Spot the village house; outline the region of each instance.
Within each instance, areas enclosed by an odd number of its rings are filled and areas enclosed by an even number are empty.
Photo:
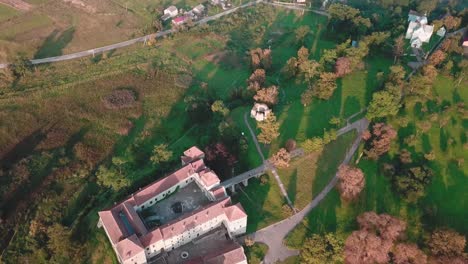
[[[192,10],[193,13],[198,16],[202,16],[205,10],[205,8],[202,4],[198,4],[200,5],[195,6]]]
[[[267,105],[262,103],[255,103],[251,111],[251,117],[255,119],[260,122],[264,121],[268,116],[271,112],[271,108],[270,110]]]
[[[103,228],[110,241],[120,263],[125,264],[139,264],[148,263],[150,259],[157,257],[163,253],[167,253],[192,241],[217,228],[224,228],[231,238],[246,233],[247,215],[241,205],[232,203],[217,175],[203,164],[204,153],[195,146],[185,151],[181,159],[183,167],[166,177],[147,186],[131,195],[125,200],[105,210],[99,212],[99,219],[98,226]],[[197,207],[190,211],[175,214],[177,217],[151,229],[141,213],[146,209],[164,202],[175,196],[189,185],[198,186],[206,197],[209,204]],[[230,259],[230,263],[236,264],[247,263],[242,247],[235,247],[228,249],[224,249],[220,252],[215,252],[207,257],[211,259]],[[168,208],[173,209],[174,204]],[[192,262],[196,263],[206,263],[204,262]]]
[[[163,15],[161,18],[163,21],[167,21],[169,19],[177,16],[178,14],[178,10],[176,6],[170,6],[164,10]]]
[[[189,15],[183,15],[178,17],[177,17],[172,20],[172,22],[173,24],[179,26],[177,25],[181,25],[187,22],[190,17]]]
[[[409,23],[405,38],[410,40],[411,47],[416,48],[421,48],[422,44],[429,42],[432,35],[434,29],[434,25],[428,25],[428,21],[426,15],[421,15],[416,12],[412,10],[409,13],[408,19]]]

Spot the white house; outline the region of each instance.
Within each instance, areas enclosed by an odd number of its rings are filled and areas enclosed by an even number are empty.
[[[177,7],[173,6],[170,6],[163,11],[163,16],[160,18],[164,21],[167,21],[169,19],[177,16],[178,15],[178,11]]]
[[[414,11],[410,11],[408,18],[409,23],[405,38],[410,40],[411,46],[415,48],[420,48],[423,43],[428,43],[432,35],[434,29],[434,25],[427,25],[428,21],[426,16],[420,15]]]
[[[201,4],[200,4],[196,6],[192,9],[193,13],[197,15],[198,16],[202,15],[204,13],[205,9],[205,7]]]
[[[127,199],[106,210],[100,211],[98,226],[103,228],[109,239],[120,263],[125,264],[142,264],[147,263],[149,259],[163,252],[167,252],[184,245],[218,227],[224,226],[231,238],[246,233],[247,215],[240,204],[233,204],[228,196],[217,175],[203,164],[204,153],[195,146],[185,151],[181,159],[183,167],[170,175],[145,187],[132,195]],[[180,188],[185,188],[190,182],[195,182],[211,202],[211,203],[194,211],[186,213],[177,218],[151,230],[147,228],[137,212],[149,207],[155,204]],[[233,264],[244,263],[246,258],[240,256],[244,253],[237,248],[224,253],[226,258],[230,256]]]
[[[271,108],[270,110],[267,105],[262,103],[255,103],[251,111],[251,117],[256,119],[256,120],[260,122],[265,120],[271,112]]]
[[[445,36],[446,32],[446,31],[445,27],[442,26],[436,33],[438,36],[443,37]]]

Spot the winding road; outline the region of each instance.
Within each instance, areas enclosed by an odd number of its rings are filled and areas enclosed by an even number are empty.
[[[305,208],[288,218],[250,234],[256,242],[260,242],[266,244],[268,247],[268,251],[264,258],[263,263],[267,264],[271,264],[278,261],[282,261],[289,257],[300,254],[298,250],[293,250],[284,245],[283,241],[289,232],[290,232],[307,216],[309,212],[319,204],[334,187],[338,181],[338,177],[336,173],[335,175],[325,187]],[[355,122],[349,124],[337,131],[337,135],[340,136],[352,130],[357,130],[357,137],[350,148],[349,148],[343,161],[341,164],[348,164],[357,150],[361,141],[361,133],[366,130],[369,124],[368,119],[363,118]]]

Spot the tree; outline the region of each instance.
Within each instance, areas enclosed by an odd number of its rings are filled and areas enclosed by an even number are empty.
[[[276,121],[276,116],[272,113],[270,113],[267,117],[265,121],[256,123],[258,127],[261,131],[260,133],[257,137],[258,141],[264,144],[269,144],[280,135],[279,130],[279,125]]]
[[[297,55],[298,56],[297,60],[299,64],[304,63],[302,62],[308,61],[309,57],[309,50],[303,46],[298,50]]]
[[[463,18],[458,17],[450,16],[452,15],[448,15],[444,17],[443,22],[447,30],[450,31],[459,27],[461,23],[462,19]]]
[[[389,125],[382,123],[378,123],[373,126],[372,136],[370,144],[370,149],[364,151],[369,158],[374,159],[378,159],[378,157],[386,153],[390,148],[391,143],[397,137],[397,132]]]
[[[15,77],[18,79],[25,76],[27,72],[31,71],[32,67],[32,63],[22,54],[20,54],[15,58],[13,63],[9,65],[9,68]]]
[[[427,14],[431,12],[436,8],[438,0],[421,0],[418,5],[417,7],[417,11],[421,13],[427,13]]]
[[[293,139],[288,139],[285,144],[285,149],[289,152],[291,152],[296,149],[297,144],[295,140]]]
[[[258,90],[256,96],[255,94],[254,99],[255,101],[267,104],[271,106],[277,104],[278,100],[278,96],[279,92],[278,87],[273,85],[267,88],[265,88]]]
[[[267,69],[271,68],[272,61],[271,60],[271,49],[265,49],[257,48],[250,51],[251,59],[251,64],[253,69],[256,69],[260,67]]]
[[[325,144],[324,143],[322,138],[318,137],[313,137],[313,138],[305,140],[301,145],[305,152],[320,152],[322,151]]]
[[[307,35],[310,31],[310,30],[309,26],[305,25],[298,27],[295,31],[296,39],[297,41],[302,43]]]
[[[392,246],[392,242],[388,240],[383,239],[370,232],[366,230],[358,230],[360,231],[355,231],[346,239],[344,249],[344,255],[345,263],[350,264],[374,264],[376,263],[381,264],[389,262],[389,257],[388,253],[390,252]]]
[[[302,75],[305,80],[309,81],[316,76],[319,72],[319,70],[320,64],[313,60],[305,60],[298,65],[298,72]]]
[[[276,167],[281,168],[285,168],[289,167],[289,163],[291,159],[290,153],[284,148],[281,148],[279,151],[270,158],[270,162]]]
[[[333,94],[333,93],[337,86],[336,83],[336,77],[335,73],[325,72],[324,72],[320,74],[320,78],[317,85],[316,84],[313,90],[315,96],[321,99],[325,100],[330,98]]]
[[[359,168],[351,167],[347,165],[341,165],[338,171],[338,177],[339,181],[337,187],[340,193],[341,198],[346,201],[350,201],[356,199],[360,193],[363,189],[365,184],[365,180],[363,172]]]
[[[406,149],[402,149],[399,154],[399,158],[400,160],[403,164],[407,164],[412,163],[411,152],[410,152]]]
[[[150,159],[154,165],[157,165],[163,162],[165,162],[170,161],[173,155],[173,152],[169,150],[168,149],[168,145],[166,144],[160,144],[158,145],[157,145],[153,148],[152,155],[150,158]]]
[[[404,37],[405,36],[401,35],[395,39],[395,42],[393,48],[393,53],[395,58],[394,59],[394,64],[404,53],[404,43],[405,45]]]
[[[211,108],[212,112],[221,114],[221,116],[225,117],[230,114],[228,113],[230,112],[228,108],[224,105],[223,101],[219,100],[216,100],[211,106]]]
[[[47,248],[52,252],[52,256],[51,263],[70,263],[71,259],[76,248],[70,241],[71,231],[66,228],[60,224],[55,223],[47,228],[47,238],[48,236]]]
[[[313,89],[309,88],[302,93],[301,98],[301,102],[304,106],[305,107],[312,102],[313,97],[314,93]]]
[[[397,114],[401,106],[400,101],[400,96],[396,95],[385,90],[373,93],[372,99],[369,105],[366,117],[370,120],[377,118],[389,116],[393,116]]]
[[[335,263],[343,263],[343,251],[344,243],[343,239],[335,234],[331,233],[328,233],[324,235],[313,234],[311,238],[307,239],[303,245],[300,253],[301,263],[310,264]]]
[[[256,91],[260,89],[263,85],[266,79],[265,69],[256,69],[250,76],[248,80],[247,79],[248,87],[251,91],[252,90]]]
[[[374,212],[370,211],[362,214],[357,217],[357,221],[361,229],[361,230],[365,230],[370,232],[374,232],[384,239],[393,242],[395,241],[403,235],[406,229],[406,223],[399,219],[387,214],[381,214],[379,215]]]
[[[453,230],[449,229],[436,229],[432,234],[428,243],[431,253],[437,256],[452,257],[461,256],[464,251],[466,243],[466,238],[462,235]]]
[[[360,10],[356,9],[349,6],[338,3],[334,3],[329,6],[328,11],[330,15],[332,24],[336,26],[336,28],[350,28],[359,32],[364,33],[371,25],[371,21],[367,18],[363,18],[360,14]],[[343,27],[343,25],[347,25],[347,27]]]
[[[107,168],[103,165],[101,165],[98,170],[97,173],[97,180],[98,184],[105,187],[109,187],[116,191],[118,191],[121,189],[130,185],[130,181],[117,171],[114,169],[109,169]]]
[[[233,166],[237,159],[229,150],[226,145],[220,142],[208,145],[205,149],[205,155],[207,161],[213,169],[213,170],[226,173],[228,171],[227,169]]]
[[[348,74],[352,72],[351,67],[350,69],[351,64],[349,59],[345,57],[339,57],[336,62],[335,67],[335,73],[337,77],[343,77]]]
[[[446,53],[441,50],[436,50],[429,58],[429,63],[434,66],[437,66],[443,62],[446,58]]]
[[[291,57],[287,62],[284,68],[283,67],[283,71],[287,78],[291,78],[296,76],[298,72],[298,61],[295,57]]]
[[[393,255],[392,260],[394,264],[426,264],[427,262],[427,257],[424,253],[424,252],[419,249],[416,244],[406,244],[400,243],[402,244],[397,244],[392,251]]]
[[[424,196],[425,192],[424,193],[425,186],[429,184],[432,176],[432,171],[428,167],[424,166],[417,166],[397,172],[397,174],[394,178],[395,187],[400,194],[403,195],[408,202],[416,202],[420,197]]]

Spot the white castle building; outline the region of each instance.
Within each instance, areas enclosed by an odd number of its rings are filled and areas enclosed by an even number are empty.
[[[203,235],[216,228],[224,226],[231,238],[246,233],[247,215],[240,204],[232,204],[230,199],[216,174],[204,165],[204,153],[195,146],[184,152],[182,159],[183,167],[166,177],[145,187],[132,195],[127,199],[109,209],[99,212],[99,218],[98,227],[103,227],[121,264],[138,264],[147,263],[149,259],[159,254],[173,250]],[[140,217],[139,213],[144,209],[152,206],[191,183],[196,183],[209,200],[209,204],[181,215],[181,216],[153,229],[147,227],[146,223]],[[247,263],[242,247],[238,246],[227,251],[222,251],[221,256],[215,254],[210,257],[214,259],[221,258],[233,264]]]
[[[426,15],[421,15],[416,12],[412,10],[409,13],[408,19],[409,23],[405,38],[410,40],[411,47],[417,48],[421,48],[422,44],[429,42],[432,35],[434,29],[434,25],[428,25],[428,21]]]

